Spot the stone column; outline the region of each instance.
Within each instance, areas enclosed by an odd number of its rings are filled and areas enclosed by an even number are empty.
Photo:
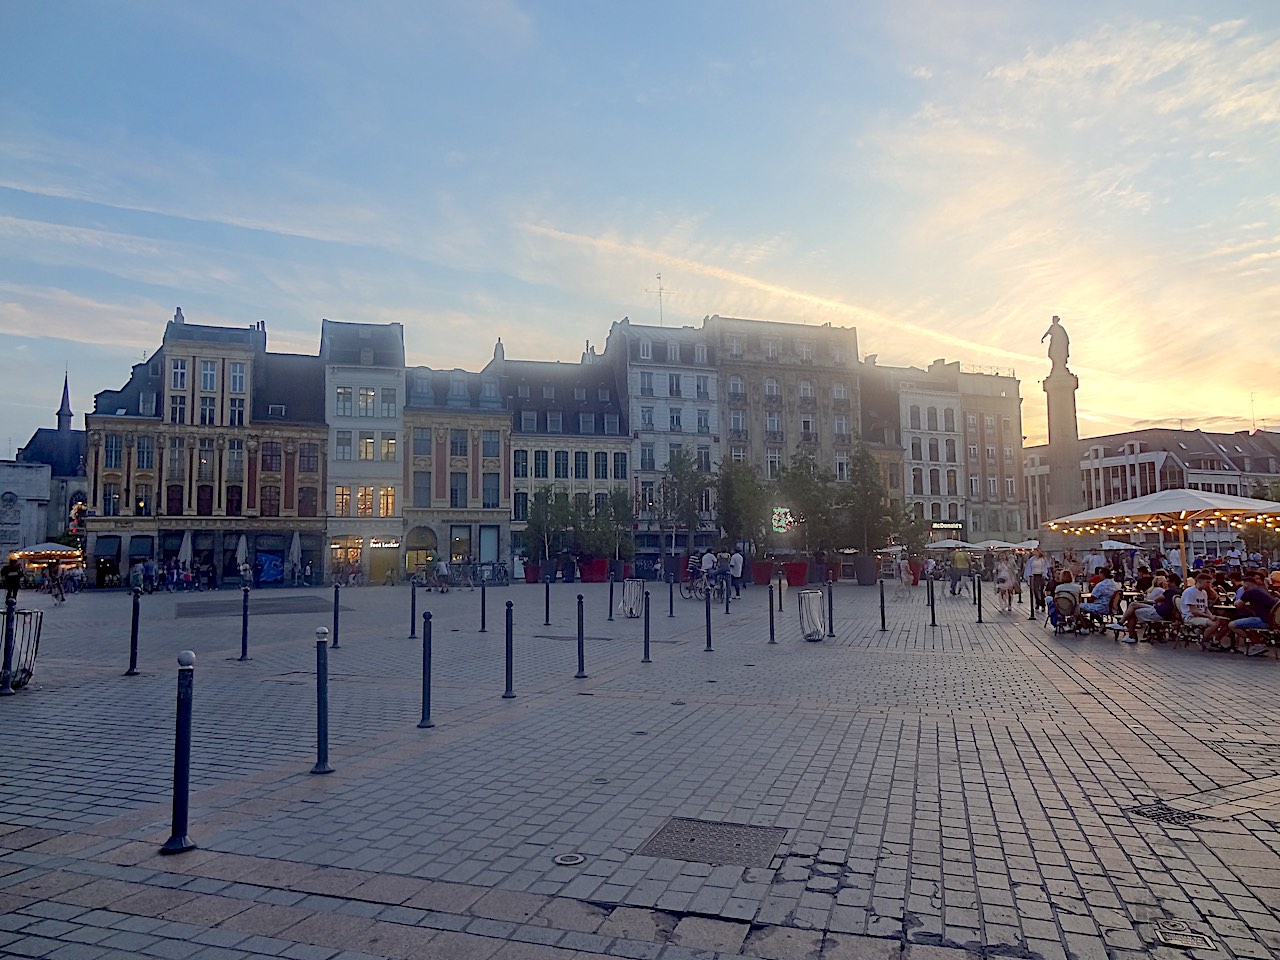
[[[1079,379],[1063,366],[1055,365],[1050,375],[1042,382],[1047,399],[1048,429],[1048,463],[1049,467],[1047,499],[1043,509],[1042,520],[1049,520],[1080,512],[1085,509],[1081,481],[1076,403],[1075,395],[1079,385]],[[1075,549],[1077,538],[1041,528],[1039,532],[1042,550],[1059,554],[1065,549]]]

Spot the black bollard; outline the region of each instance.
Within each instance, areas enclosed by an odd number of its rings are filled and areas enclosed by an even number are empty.
[[[416,609],[416,592],[417,586],[416,581],[411,580],[411,600],[410,623],[410,628],[409,639],[416,638],[416,622],[417,618]]]
[[[883,578],[878,579],[879,589],[880,628],[882,633],[887,630],[885,600],[884,583]]]
[[[5,617],[2,668],[3,676],[0,685],[0,696],[11,696],[16,694],[16,690],[12,686],[16,623],[16,598],[8,597],[5,602]]]
[[[614,603],[614,582],[613,571],[610,569],[608,578],[609,588],[609,607],[607,620],[611,623],[614,619],[613,613]]]
[[[982,596],[981,579],[975,579],[975,593],[977,612],[977,623],[983,623],[982,614]]]
[[[730,582],[728,578],[724,578],[722,581],[724,585],[725,593],[725,613],[730,614],[730,603],[731,595]]]
[[[140,618],[140,599],[142,592],[140,588],[135,587],[132,592],[132,611],[129,666],[125,676],[138,676],[137,664],[138,654],[138,637]]]
[[[486,624],[487,618],[487,609],[486,586],[482,581],[480,590],[481,594],[480,601],[480,622],[479,633],[487,633],[487,628]]]
[[[705,600],[705,637],[706,641],[705,652],[712,652],[712,626],[711,603],[711,591],[708,587],[704,594]]]
[[[779,613],[783,611],[783,576],[780,569],[778,576],[778,605],[777,609]]]
[[[930,612],[931,626],[937,627],[936,616],[936,597],[933,578],[931,576],[928,581],[928,592],[927,596],[930,608]]]
[[[645,590],[643,598],[643,654],[642,663],[651,663],[650,652],[650,592]]]
[[[431,717],[432,634],[432,615],[429,611],[423,613],[422,618],[423,623],[422,644],[422,704],[421,719],[417,726],[421,729],[426,729],[434,727]]]
[[[667,579],[669,590],[669,619],[674,617],[674,574],[668,574]]]
[[[545,592],[544,601],[545,605],[544,626],[550,626],[550,584],[551,582],[549,578],[544,578],[544,588]]]
[[[316,686],[317,708],[317,760],[310,772],[314,774],[327,774],[333,772],[333,768],[328,763],[328,648],[326,644],[328,633],[327,628],[321,627],[316,630]]]
[[[160,849],[159,853],[169,855],[185,852],[197,847],[188,835],[191,735],[192,719],[193,681],[195,654],[190,650],[179,653],[177,660],[179,665],[177,693],[173,787],[172,835]]]
[[[515,697],[513,690],[513,601],[507,600],[505,606],[506,610],[505,617],[505,687],[503,698],[510,699]]]
[[[834,628],[833,593],[833,581],[828,578],[827,585],[828,628],[827,637],[835,637]]]
[[[773,584],[771,582],[768,586],[769,638],[769,644],[776,644],[775,631],[775,623],[773,602],[774,590]]]
[[[976,606],[978,604],[977,591],[977,585],[979,578],[975,572],[971,577],[973,584],[973,595],[971,599],[971,603]]]
[[[583,595],[579,594],[577,598],[577,647],[578,669],[575,679],[585,679],[589,676],[585,673],[585,651]]]
[[[335,582],[334,589],[333,614],[332,641],[332,648],[339,648],[340,600],[340,585]]]
[[[242,606],[241,654],[239,658],[240,661],[247,661],[250,659],[248,655],[249,602],[250,588],[246,585],[243,589]]]

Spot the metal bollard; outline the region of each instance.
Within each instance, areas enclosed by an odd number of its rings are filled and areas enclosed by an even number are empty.
[[[515,697],[513,690],[513,601],[507,600],[505,606],[506,610],[505,617],[505,689],[502,697],[507,700]]]
[[[674,574],[667,574],[667,580],[669,591],[669,618],[674,618]]]
[[[333,772],[333,768],[328,763],[328,648],[326,644],[328,637],[328,630],[322,626],[316,630],[316,677],[317,715],[317,760],[310,772],[314,774],[327,774]]]
[[[712,641],[711,593],[710,589],[707,589],[704,594],[705,600],[705,637],[706,641],[705,652],[713,652]]]
[[[778,612],[783,612],[783,575],[780,569],[778,576]]]
[[[775,623],[773,602],[774,590],[773,584],[771,582],[768,586],[769,637],[769,644],[776,644],[775,633]]]
[[[614,603],[614,580],[613,571],[610,569],[608,578],[609,588],[609,607],[607,620],[611,623],[614,619],[613,613]]]
[[[577,645],[578,671],[574,679],[585,679],[589,676],[585,673],[585,651],[583,595],[577,594]]]
[[[545,605],[544,626],[550,626],[550,584],[551,582],[549,578],[544,578],[544,588],[545,592],[544,601]]]
[[[416,592],[417,586],[416,581],[411,581],[411,600],[410,623],[410,628],[409,639],[416,638],[416,623],[417,619],[416,608]]]
[[[835,637],[834,626],[833,595],[833,581],[828,578],[827,585],[828,628],[827,637]]]
[[[422,618],[423,623],[422,642],[422,708],[420,722],[416,725],[421,729],[426,729],[434,727],[431,717],[432,636],[432,615],[429,611],[423,613]]]
[[[138,637],[140,618],[140,600],[142,592],[140,588],[135,587],[132,592],[132,615],[131,626],[129,667],[124,676],[138,676],[137,664],[138,656]]]
[[[883,578],[878,579],[879,589],[880,630],[882,632],[887,631],[885,601],[884,582]]]
[[[646,590],[643,596],[643,654],[642,663],[651,663],[650,652],[650,593]]]
[[[975,573],[970,576],[973,582],[973,595],[971,599],[971,603],[976,606],[978,604],[977,591],[977,584],[979,580],[979,576]]]
[[[339,648],[340,602],[340,585],[335,582],[334,589],[333,614],[332,641],[332,648]]]
[[[487,633],[487,609],[486,586],[482,580],[480,590],[481,594],[480,601],[480,622],[479,633]]]
[[[936,597],[933,578],[931,576],[928,580],[928,594],[927,594],[930,610],[931,626],[937,627],[936,616]]]
[[[977,623],[983,623],[982,614],[982,604],[981,579],[975,579],[975,593],[977,612]]]
[[[239,661],[249,661],[248,650],[249,608],[249,600],[250,590],[248,586],[243,587],[242,608],[241,653]]]
[[[13,665],[15,642],[16,620],[16,599],[10,597],[5,600],[5,617],[2,666],[3,674],[3,682],[0,686],[0,696],[11,696],[16,694],[16,690],[12,687]]]
[[[193,685],[195,654],[188,650],[180,653],[177,658],[179,666],[177,692],[173,787],[172,831],[170,837],[160,849],[159,853],[168,855],[181,853],[196,848],[195,844],[188,835],[190,768]]]
[[[730,601],[731,597],[730,582],[728,578],[723,578],[722,582],[723,582],[725,590],[725,614],[730,614]]]

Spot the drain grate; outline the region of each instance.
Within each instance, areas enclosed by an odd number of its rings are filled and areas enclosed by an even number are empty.
[[[1203,815],[1174,808],[1161,802],[1130,808],[1128,813],[1146,818],[1154,821],[1176,825],[1181,825],[1200,821],[1216,819]]]
[[[1160,919],[1155,922],[1155,928],[1158,938],[1166,945],[1185,948],[1216,950],[1216,942],[1208,936],[1193,929],[1187,921],[1176,919]]]
[[[785,837],[786,829],[682,818],[672,818],[637,851],[637,855],[657,857],[718,865],[734,865],[752,867],[768,867]]]

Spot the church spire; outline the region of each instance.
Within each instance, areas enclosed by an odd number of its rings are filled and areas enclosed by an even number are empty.
[[[61,433],[70,431],[72,425],[73,415],[70,404],[68,375],[64,372],[64,384],[61,405],[57,413],[58,431]]]

